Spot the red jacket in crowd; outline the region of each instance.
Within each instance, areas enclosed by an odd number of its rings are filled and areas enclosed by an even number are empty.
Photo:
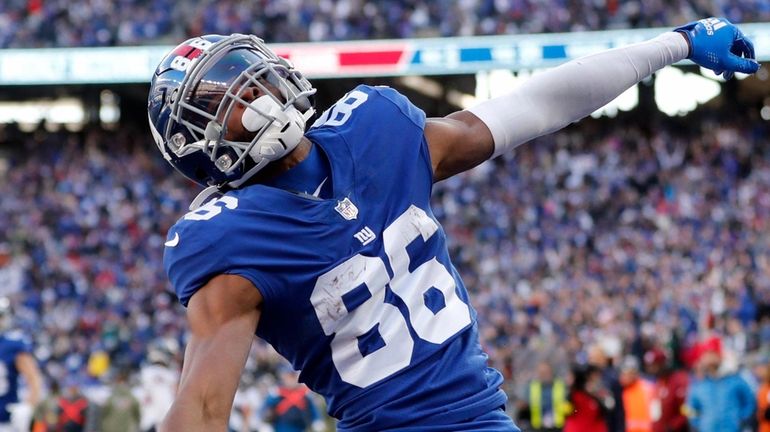
[[[608,432],[603,410],[598,400],[584,391],[579,390],[572,392],[570,399],[573,406],[573,413],[566,418],[563,432],[584,432],[588,431],[595,432]]]
[[[687,374],[683,371],[675,371],[670,373],[664,374],[657,379],[655,383],[654,396],[654,404],[659,407],[659,416],[653,416],[658,419],[653,423],[653,432],[686,432],[688,429],[688,422],[683,412],[682,408],[685,403],[689,379]]]

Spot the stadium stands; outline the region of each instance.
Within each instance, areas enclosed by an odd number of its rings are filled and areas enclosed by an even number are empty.
[[[641,359],[648,349],[666,346],[679,366],[693,366],[693,350],[705,335],[718,334],[723,340],[732,369],[767,355],[770,321],[766,315],[770,291],[767,260],[770,165],[761,143],[767,126],[748,114],[727,120],[702,113],[684,120],[669,120],[642,128],[642,121],[592,121],[524,146],[515,157],[503,159],[436,186],[435,209],[451,239],[455,264],[472,290],[487,348],[495,365],[509,372],[514,385],[523,385],[533,378],[538,362],[553,361],[559,374],[565,377],[570,362],[587,360],[589,347],[598,344],[619,361],[626,353]]]
[[[34,0],[8,0],[0,3],[0,48],[99,46],[150,44],[180,40],[193,34],[242,32],[260,35],[269,42],[290,42],[365,39],[559,32],[673,26],[705,16],[724,16],[735,22],[757,22],[770,20],[770,0],[749,0],[737,2],[708,2],[693,0],[606,1],[476,0],[433,2],[422,0],[392,0],[378,1],[352,0],[325,0],[303,1],[268,0],[253,2],[234,0],[175,1],[165,0],[152,1],[138,0],[113,1],[95,0],[50,1]]]

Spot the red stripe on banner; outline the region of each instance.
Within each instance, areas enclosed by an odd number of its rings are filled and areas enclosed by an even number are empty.
[[[405,50],[399,50],[397,51],[386,51],[364,52],[343,52],[339,53],[339,62],[340,66],[355,66],[378,65],[396,65],[399,61]]]

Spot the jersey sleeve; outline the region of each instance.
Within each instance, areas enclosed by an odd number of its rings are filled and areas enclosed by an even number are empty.
[[[27,340],[26,338],[22,338],[19,342],[18,349],[18,353],[27,353],[32,354],[33,350],[32,344],[31,341]]]
[[[376,169],[388,162],[392,166],[406,167],[410,162],[399,159],[406,158],[411,159],[416,152],[432,173],[429,154],[424,134],[426,114],[406,97],[391,87],[359,85],[345,95],[328,109],[321,114],[310,130],[311,134],[328,130],[343,137],[358,155],[356,165],[358,169]]]
[[[382,86],[378,86],[373,88],[381,97],[391,103],[399,118],[396,124],[390,126],[399,128],[405,139],[391,143],[394,145],[402,145],[410,147],[399,150],[408,158],[416,152],[416,157],[418,160],[418,164],[422,166],[426,175],[422,176],[430,186],[428,191],[432,190],[433,170],[428,145],[424,135],[424,131],[426,123],[426,115],[424,111],[415,105],[406,97],[393,88]],[[406,161],[405,166],[410,164]]]
[[[416,184],[429,195],[432,187],[433,173],[427,142],[425,136],[426,114],[405,96],[390,87],[360,85],[349,92],[323,113],[309,131],[309,135],[320,141],[328,138],[333,142],[335,138],[343,139],[352,156],[356,180],[359,185],[367,184],[378,190],[391,189],[387,196],[377,196],[379,200],[399,200],[405,187],[411,188]]]
[[[198,221],[192,222],[181,219],[169,232],[164,253],[164,266],[170,282],[181,304],[186,307],[193,294],[213,277],[221,272],[219,260],[215,255],[214,247],[221,239],[216,229],[210,221]]]
[[[393,88],[382,86],[371,87],[359,86],[359,89],[369,92],[372,102],[364,112],[361,121],[363,130],[368,131],[366,143],[360,150],[358,163],[360,176],[365,179],[371,179],[379,185],[393,185],[391,193],[383,199],[395,206],[402,200],[404,188],[409,188],[423,200],[428,200],[432,191],[433,179],[433,170],[429,150],[425,136],[426,114],[406,97]]]
[[[270,285],[260,269],[265,267],[271,252],[264,247],[267,243],[262,241],[270,229],[256,219],[250,219],[247,210],[238,207],[238,197],[227,195],[221,199],[213,201],[186,215],[169,230],[164,253],[164,266],[170,282],[181,304],[186,307],[191,297],[213,277],[224,274],[236,274],[249,280],[264,294],[270,290]],[[278,240],[269,244],[281,244]]]
[[[405,96],[393,88],[385,86],[373,86],[375,87],[360,85],[356,89],[360,91],[367,91],[372,94],[376,94],[393,104],[394,108],[403,118],[403,120],[411,123],[420,130],[423,130],[426,122],[426,115],[423,110],[416,106]]]
[[[385,86],[375,86],[359,85],[350,91],[322,113],[311,127],[311,131],[326,128],[333,128],[339,130],[341,134],[348,134],[363,139],[371,140],[379,133],[400,135],[412,126],[421,132],[424,128],[426,119],[424,111],[412,104],[410,100],[395,89]]]
[[[32,353],[33,350],[31,341],[20,332],[13,332],[8,335],[7,341],[10,347],[13,352],[17,355],[21,353]]]

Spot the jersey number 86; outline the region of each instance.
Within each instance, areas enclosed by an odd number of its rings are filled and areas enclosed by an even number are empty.
[[[417,336],[422,340],[440,345],[472,323],[469,308],[457,295],[455,281],[445,266],[434,257],[409,272],[410,262],[407,246],[420,235],[425,242],[438,230],[438,224],[421,209],[412,205],[383,231],[384,248],[394,274],[390,279],[383,258],[358,254],[346,260],[318,278],[311,296],[311,302],[325,334],[334,337],[331,343],[332,360],[343,381],[363,388],[373,384],[409,366],[415,343],[406,324],[409,319]],[[358,339],[377,332],[382,340],[372,352],[362,353]],[[409,316],[404,316],[396,306],[385,301],[387,285],[407,306]],[[443,307],[429,307],[428,300],[430,296],[441,297],[438,301]]]

